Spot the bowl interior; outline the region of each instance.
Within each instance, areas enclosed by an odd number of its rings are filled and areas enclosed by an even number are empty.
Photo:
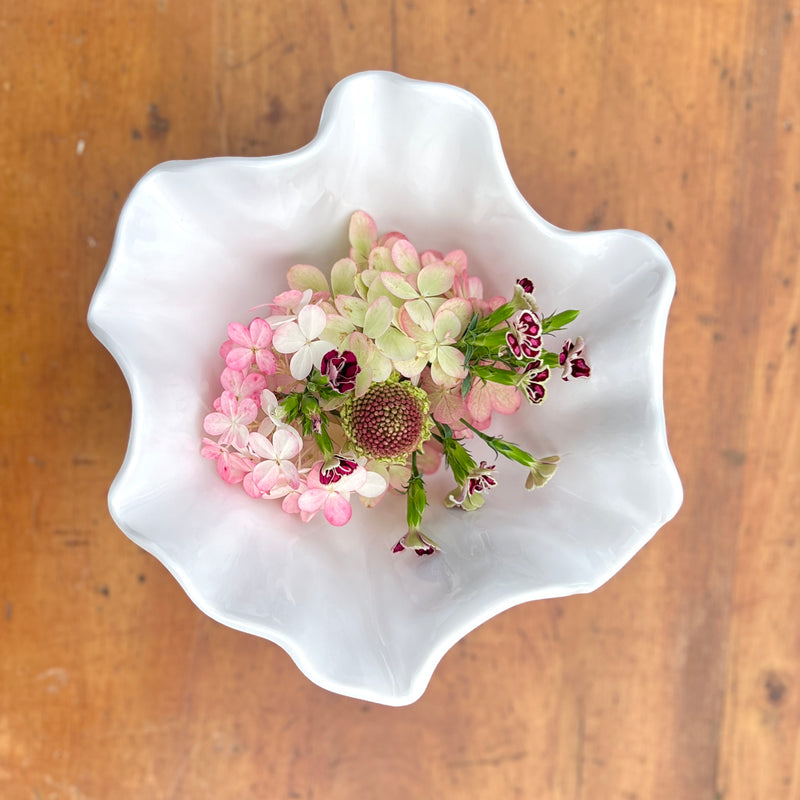
[[[660,248],[647,237],[626,230],[578,234],[558,230],[538,217],[522,199],[508,174],[494,124],[484,106],[465,91],[372,72],[339,84],[326,105],[319,133],[310,145],[286,156],[168,163],[153,170],[137,185],[123,211],[111,258],[92,302],[89,325],[121,365],[132,392],[133,416],[129,451],[109,494],[111,512],[122,529],[171,569],[196,603],[217,620],[281,643],[311,679],[336,691],[396,705],[421,695],[437,661],[457,639],[491,615],[525,600],[589,591],[607,580],[676,512],[681,490],[666,446],[661,390],[661,363],[667,311],[674,289],[674,273]],[[587,340],[593,371],[589,382],[549,381],[549,400],[507,419],[496,414],[492,429],[541,456],[559,453],[563,463],[543,491],[525,492],[522,468],[499,464],[499,481],[482,510],[468,515],[438,503],[452,487],[444,470],[429,480],[427,528],[443,549],[434,559],[390,555],[390,547],[404,532],[404,499],[388,496],[372,511],[357,507],[349,525],[337,530],[319,518],[305,525],[269,501],[256,501],[218,480],[213,465],[199,456],[202,421],[219,389],[220,348],[228,321],[249,322],[258,306],[286,288],[286,270],[295,263],[313,263],[324,271],[347,252],[347,219],[359,207],[374,215],[381,231],[401,230],[421,249],[464,249],[489,294],[509,294],[516,277],[531,276],[544,311],[577,307],[583,311],[572,329]]]

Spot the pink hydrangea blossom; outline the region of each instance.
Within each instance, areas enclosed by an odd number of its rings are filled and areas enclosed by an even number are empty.
[[[226,483],[235,484],[241,482],[253,469],[255,462],[238,453],[229,451],[214,440],[203,437],[202,442],[201,454],[204,458],[215,460],[218,474]]]
[[[261,372],[252,372],[245,374],[244,372],[226,367],[221,374],[220,382],[224,390],[231,392],[237,401],[249,398],[257,401],[261,391],[266,388],[266,379]],[[220,411],[220,397],[214,401],[214,409]]]
[[[387,484],[384,478],[377,473],[367,471],[363,466],[357,465],[347,474],[341,474],[337,480],[325,483],[320,479],[323,462],[319,462],[312,467],[307,477],[307,489],[298,499],[298,508],[312,515],[322,510],[327,521],[332,525],[339,526],[346,524],[352,516],[352,509],[350,503],[350,495],[354,492],[366,497],[377,497],[386,490]]]
[[[254,401],[248,398],[238,402],[233,393],[227,390],[220,395],[220,410],[207,415],[204,420],[204,430],[212,436],[218,436],[219,443],[223,445],[233,445],[240,450],[245,450],[249,434],[249,426],[256,418],[258,410]]]
[[[294,460],[302,450],[303,444],[302,437],[293,428],[282,426],[275,430],[271,440],[258,432],[251,433],[248,442],[249,450],[261,460],[253,470],[253,483],[260,492],[270,492],[281,479],[294,490],[299,486],[299,472]]]
[[[261,318],[255,318],[248,327],[236,322],[229,323],[227,331],[229,339],[221,349],[221,353],[225,359],[227,366],[233,369],[243,371],[249,368],[253,363],[266,375],[274,374],[277,368],[275,355],[270,346],[273,339],[273,331],[268,322]]]

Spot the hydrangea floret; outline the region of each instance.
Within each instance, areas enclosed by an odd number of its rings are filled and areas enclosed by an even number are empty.
[[[259,500],[279,500],[282,510],[307,522],[319,514],[338,527],[351,520],[353,499],[371,509],[389,492],[405,495],[407,531],[390,549],[430,556],[440,549],[422,521],[429,499],[424,476],[441,468],[451,471],[456,487],[441,501],[454,512],[479,512],[497,481],[496,462],[475,461],[467,446],[482,441],[493,455],[523,467],[526,490],[541,488],[554,476],[560,458],[556,454],[537,458],[519,446],[487,432],[494,413],[512,415],[526,402],[536,406],[545,400],[551,373],[559,371],[563,381],[591,376],[584,338],[565,339],[555,350],[546,349],[546,340],[576,320],[576,309],[543,316],[530,277],[519,277],[508,296],[485,297],[481,277],[470,275],[465,251],[420,251],[402,234],[395,231],[379,236],[376,222],[364,211],[355,211],[348,224],[349,252],[333,264],[328,277],[314,265],[296,264],[287,271],[287,289],[259,307],[249,325],[231,321],[219,353],[225,364],[220,377],[221,391],[204,420],[200,455],[215,462],[218,476]]]

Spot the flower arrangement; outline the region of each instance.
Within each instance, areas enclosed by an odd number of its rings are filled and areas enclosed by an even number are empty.
[[[219,353],[226,363],[220,377],[222,391],[205,419],[201,455],[216,462],[217,474],[229,484],[240,484],[252,498],[280,500],[282,509],[307,521],[320,513],[336,527],[350,521],[354,494],[367,508],[375,505],[388,490],[406,494],[407,531],[391,550],[430,555],[440,548],[423,529],[423,514],[428,501],[424,478],[445,464],[457,484],[444,500],[447,506],[469,512],[480,508],[488,491],[496,484],[495,464],[476,462],[466,447],[470,440],[482,439],[494,453],[521,465],[527,471],[526,490],[543,486],[557,470],[558,455],[536,458],[512,442],[488,433],[493,413],[514,414],[524,402],[541,404],[552,372],[560,369],[562,380],[590,377],[582,338],[566,339],[558,350],[546,350],[543,338],[562,330],[579,316],[575,309],[543,316],[535,300],[533,282],[524,277],[517,280],[510,297],[484,299],[481,278],[468,274],[465,252],[418,251],[402,233],[390,232],[379,237],[374,219],[358,210],[349,222],[350,254],[333,264],[329,279],[315,266],[298,264],[288,269],[288,290],[278,294],[248,326],[232,321]]]

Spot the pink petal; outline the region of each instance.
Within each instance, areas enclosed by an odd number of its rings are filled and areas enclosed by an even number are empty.
[[[273,435],[273,444],[275,456],[280,460],[291,459],[295,457],[300,451],[303,445],[303,441],[299,434],[292,428],[278,428]]]
[[[238,404],[232,392],[228,391],[224,391],[220,397],[220,405],[221,413],[232,419],[237,414]]]
[[[251,497],[258,499],[262,497],[262,493],[255,485],[253,479],[252,472],[251,472],[244,476],[243,483],[243,490]]]
[[[238,392],[240,397],[247,398],[259,393],[266,388],[266,379],[260,373],[254,372],[247,375],[240,383]]]
[[[227,332],[229,338],[235,343],[248,348],[251,346],[252,342],[249,331],[241,323],[233,322],[228,325]]]
[[[204,458],[211,459],[218,459],[223,451],[219,444],[215,441],[203,436],[202,441],[203,446],[201,449],[201,454]]]
[[[229,391],[238,396],[241,395],[240,390],[245,377],[242,371],[226,367],[222,372],[220,378],[220,382],[224,389]]]
[[[250,347],[234,346],[227,353],[225,357],[226,365],[232,369],[241,371],[247,369],[251,364],[253,360],[253,352]]]
[[[395,242],[391,249],[391,258],[396,267],[402,272],[407,274],[412,273],[416,273],[420,271],[421,266],[418,254],[413,245],[407,239],[402,239]]]
[[[238,403],[238,416],[237,418],[240,423],[247,425],[254,421],[258,412],[258,408],[255,402],[251,398],[246,398]]]
[[[298,501],[301,495],[299,492],[292,492],[284,496],[282,503],[282,510],[287,513],[296,514],[300,512]]]
[[[255,358],[257,367],[266,375],[274,375],[277,371],[277,361],[274,354],[271,350],[261,349],[257,351]]]
[[[326,501],[329,492],[322,489],[311,488],[307,488],[298,499],[298,508],[302,511],[314,513],[320,510]]]
[[[219,354],[223,359],[227,359],[227,355],[230,351],[235,345],[235,343],[229,339],[220,345]]]
[[[278,481],[281,475],[280,467],[273,461],[263,461],[255,466],[253,470],[253,480],[257,488],[263,492],[269,492]]]
[[[420,262],[423,266],[438,261],[442,261],[444,255],[439,251],[429,249],[424,251],[419,254]]]
[[[203,424],[204,430],[213,436],[218,436],[226,432],[232,423],[230,417],[218,412],[213,412],[205,416]]]
[[[259,318],[255,318],[250,324],[249,330],[252,341],[255,347],[259,348],[263,348],[267,347],[271,344],[273,333],[272,329],[266,320]]]
[[[289,486],[295,490],[300,485],[300,477],[298,469],[292,461],[284,461],[281,465],[284,478]]]
[[[445,263],[453,268],[457,276],[465,276],[467,265],[467,254],[462,250],[456,250],[448,253],[443,259]]]
[[[248,471],[248,464],[233,454],[225,453],[221,458],[217,460],[217,470],[219,475],[228,483],[232,484],[241,482]]]
[[[517,387],[494,383],[489,383],[487,388],[490,396],[493,409],[504,414],[513,414],[520,408],[522,399],[521,394]]]
[[[325,500],[323,509],[326,520],[331,524],[335,526],[341,526],[347,523],[350,519],[352,515],[352,509],[348,500],[338,493],[333,492],[328,494],[328,496]]]
[[[283,292],[275,296],[271,304],[271,307],[286,311],[297,306],[303,298],[303,292],[299,290],[291,289]]]
[[[276,456],[275,449],[272,442],[265,436],[257,432],[253,432],[249,434],[248,442],[248,446],[253,453],[261,458],[271,460],[275,460]]]
[[[466,406],[475,421],[484,421],[491,418],[492,407],[490,395],[486,388],[487,384],[483,382],[480,378],[474,377],[471,387],[465,398]]]
[[[361,256],[365,259],[367,258],[371,249],[375,245],[377,238],[377,227],[375,222],[371,216],[363,211],[355,211],[351,217],[349,225],[349,240],[351,245],[357,252]]]

